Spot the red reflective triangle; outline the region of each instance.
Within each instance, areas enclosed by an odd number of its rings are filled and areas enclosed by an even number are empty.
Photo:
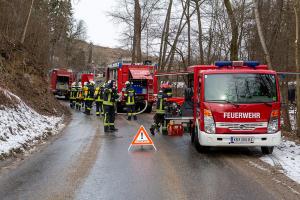
[[[149,135],[143,126],[141,126],[138,131],[133,140],[131,144],[134,145],[153,145],[153,142]]]

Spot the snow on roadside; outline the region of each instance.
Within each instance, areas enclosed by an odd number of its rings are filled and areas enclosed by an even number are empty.
[[[300,184],[300,145],[298,145],[294,142],[285,140],[283,140],[281,144],[279,146],[275,147],[272,155],[266,155],[260,158],[263,161],[273,166],[282,168],[283,172],[284,173],[290,178]]]
[[[63,117],[45,116],[38,113],[28,106],[17,96],[6,90],[0,88],[0,92],[3,92],[8,99],[9,99],[16,104],[11,107],[7,107],[3,105],[0,105],[0,156],[11,153],[12,150],[21,149],[30,143],[34,143],[38,142],[38,139],[46,135],[55,134],[59,132],[63,127],[62,120],[63,122]]]

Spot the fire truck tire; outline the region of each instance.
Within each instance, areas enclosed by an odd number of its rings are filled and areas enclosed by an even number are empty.
[[[194,142],[193,142],[196,149],[199,153],[208,153],[208,152],[210,148],[211,147],[205,146],[203,146],[199,143],[198,130],[197,126],[195,126],[194,137]]]
[[[272,154],[273,152],[274,147],[272,146],[268,146],[270,147],[261,147],[261,150],[263,154]]]
[[[195,139],[195,130],[192,130],[191,133],[191,143],[194,143]]]

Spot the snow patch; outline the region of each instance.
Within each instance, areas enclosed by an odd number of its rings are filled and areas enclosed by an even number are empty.
[[[283,140],[281,144],[279,146],[275,147],[272,155],[266,155],[261,157],[260,159],[265,162],[273,166],[278,168],[285,174],[290,178],[298,183],[300,183],[300,145],[298,145],[294,142],[285,140]]]
[[[39,138],[49,135],[57,134],[63,127],[62,120],[63,122],[63,117],[45,116],[38,113],[24,103],[19,97],[8,91],[0,88],[0,92],[3,92],[7,97],[9,99],[16,103],[13,107],[9,108],[1,105],[0,114],[0,155],[9,153],[13,150],[22,149],[27,146],[31,142],[38,142]]]

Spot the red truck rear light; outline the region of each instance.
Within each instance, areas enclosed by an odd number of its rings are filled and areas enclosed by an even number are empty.
[[[268,129],[268,133],[274,133],[278,131],[279,127],[279,112],[281,111],[277,110],[272,110],[270,117],[270,120],[269,121],[267,131]]]

